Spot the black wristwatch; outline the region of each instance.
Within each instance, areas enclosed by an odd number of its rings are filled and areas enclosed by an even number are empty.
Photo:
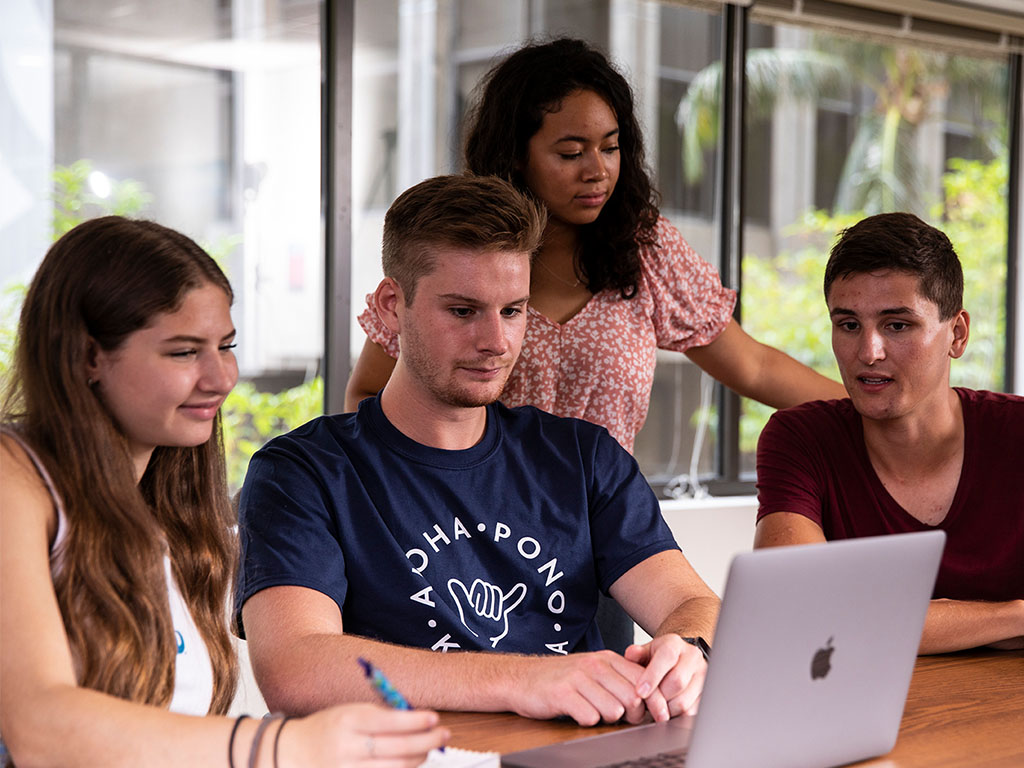
[[[698,648],[704,657],[705,661],[709,661],[711,649],[707,642],[706,642],[703,637],[682,637],[682,640]]]

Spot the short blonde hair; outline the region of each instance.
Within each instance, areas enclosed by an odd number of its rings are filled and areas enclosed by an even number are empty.
[[[546,213],[536,202],[509,182],[494,176],[467,175],[438,176],[421,182],[402,193],[387,211],[384,226],[382,265],[385,276],[393,278],[403,289],[406,304],[411,303],[419,278],[434,270],[439,246],[478,249],[482,252],[517,252],[533,254],[539,246],[546,223]]]

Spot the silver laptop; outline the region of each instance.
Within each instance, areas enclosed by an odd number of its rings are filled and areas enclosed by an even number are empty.
[[[626,728],[609,733],[503,755],[501,764],[510,768],[594,768],[598,766],[684,765],[688,768],[824,768],[884,754],[895,745],[920,639],[945,540],[942,530],[753,551],[736,555],[730,567],[708,673],[697,716]],[[669,754],[681,762],[668,762]]]

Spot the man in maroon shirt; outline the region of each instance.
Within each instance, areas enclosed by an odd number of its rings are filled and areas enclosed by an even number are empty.
[[[824,292],[833,326],[832,345],[850,399],[812,402],[774,414],[760,437],[757,456],[759,508],[754,547],[820,542],[827,540],[943,528],[947,542],[919,652],[939,653],[986,645],[1004,648],[1024,648],[1024,397],[950,387],[950,362],[965,352],[971,319],[962,306],[963,278],[959,260],[946,235],[910,214],[891,213],[869,217],[843,232],[832,251],[825,271]]]

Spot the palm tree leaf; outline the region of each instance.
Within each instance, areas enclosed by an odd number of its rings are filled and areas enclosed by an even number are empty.
[[[748,120],[770,115],[781,99],[813,100],[836,93],[848,83],[848,73],[841,59],[825,52],[802,49],[772,48],[749,50],[746,60]],[[704,151],[717,143],[721,93],[721,64],[715,61],[697,74],[677,108],[675,119],[683,138],[682,159],[687,182],[694,183],[702,177]]]

